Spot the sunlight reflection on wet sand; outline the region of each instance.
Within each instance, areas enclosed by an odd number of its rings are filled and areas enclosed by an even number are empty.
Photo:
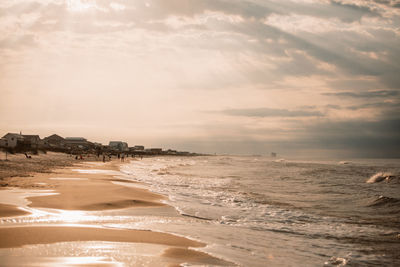
[[[27,198],[37,196],[45,196],[56,195],[59,193],[56,193],[52,190],[38,190],[26,189],[10,188],[12,189],[1,190],[0,199],[0,203],[7,204],[9,204],[26,208],[30,201],[27,200]]]
[[[0,249],[0,256],[2,260],[1,266],[165,266],[166,262],[160,256],[167,247],[163,245],[110,242],[88,241],[90,242],[64,242],[52,244],[36,245],[27,246],[20,248],[4,249]]]

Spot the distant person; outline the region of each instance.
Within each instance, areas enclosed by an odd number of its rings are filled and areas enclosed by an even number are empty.
[[[103,153],[103,162],[105,162],[105,155]]]
[[[119,160],[120,158],[120,154],[119,152],[117,156],[118,158]]]
[[[125,155],[123,153],[121,156],[121,162],[124,162]]]

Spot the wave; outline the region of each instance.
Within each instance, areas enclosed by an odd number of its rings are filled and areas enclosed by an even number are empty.
[[[371,202],[368,206],[371,207],[392,206],[398,206],[399,203],[400,205],[400,199],[392,198],[391,197],[379,196],[378,198]]]
[[[213,219],[204,217],[197,216],[184,213],[181,213],[182,216],[193,218],[201,220],[210,221],[214,220]]]
[[[399,176],[397,175],[393,175],[392,173],[388,172],[378,172],[369,178],[366,182],[367,183],[378,183],[384,181],[389,182],[394,179],[399,179]]]
[[[347,265],[348,261],[347,259],[339,257],[336,257],[332,256],[328,261],[323,264],[326,266],[343,266]]]

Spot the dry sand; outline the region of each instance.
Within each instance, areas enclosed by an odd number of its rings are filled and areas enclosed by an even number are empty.
[[[31,155],[30,159],[26,158],[26,156],[22,154],[8,154],[6,159],[6,154],[1,151],[0,154],[0,186],[7,186],[7,183],[2,179],[9,177],[23,177],[30,176],[34,173],[50,173],[53,169],[67,166],[71,166],[76,162],[73,157],[66,154],[60,153],[48,152],[47,154]]]
[[[31,189],[50,189],[59,194],[47,196],[38,196],[27,198],[31,202],[28,207],[41,208],[49,208],[67,210],[96,211],[137,207],[138,208],[167,207],[159,201],[166,197],[132,186],[125,186],[120,183],[128,181],[114,176],[121,163],[115,160],[104,164],[100,162],[92,164],[78,163],[68,160],[68,155],[52,153],[56,155],[51,160],[50,167],[41,168],[39,164],[46,164],[50,154],[36,160],[35,167],[29,166],[34,161],[28,161],[28,165],[24,169],[23,159],[15,159],[23,163],[8,163],[5,170],[4,165],[0,165],[0,170],[3,175],[1,182],[3,186]],[[51,226],[0,227],[0,248],[17,247],[27,245],[77,241],[100,241],[157,244],[171,246],[164,252],[162,257],[175,265],[185,262],[220,265],[227,265],[228,263],[204,253],[192,250],[189,247],[202,247],[206,244],[170,234],[148,231],[120,229],[110,229],[97,227]],[[0,217],[24,215],[27,214],[13,205],[0,204]],[[22,175],[28,177],[15,177],[16,172],[7,168],[14,164],[20,167]],[[74,167],[65,167],[57,170],[53,167],[68,166],[75,163]],[[42,173],[32,174],[38,168]],[[3,177],[7,173],[12,174],[13,177]],[[85,173],[80,173],[75,169],[82,169]]]

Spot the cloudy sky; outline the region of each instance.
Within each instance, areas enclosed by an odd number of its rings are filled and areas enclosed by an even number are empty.
[[[294,0],[290,1],[274,0],[112,0],[0,0],[0,129],[4,132],[38,133],[43,137],[55,133],[65,136],[83,136],[93,141],[126,140],[130,145],[141,144],[149,146],[214,153],[267,154],[273,151],[283,155],[357,157],[400,157],[400,1],[386,0]]]

